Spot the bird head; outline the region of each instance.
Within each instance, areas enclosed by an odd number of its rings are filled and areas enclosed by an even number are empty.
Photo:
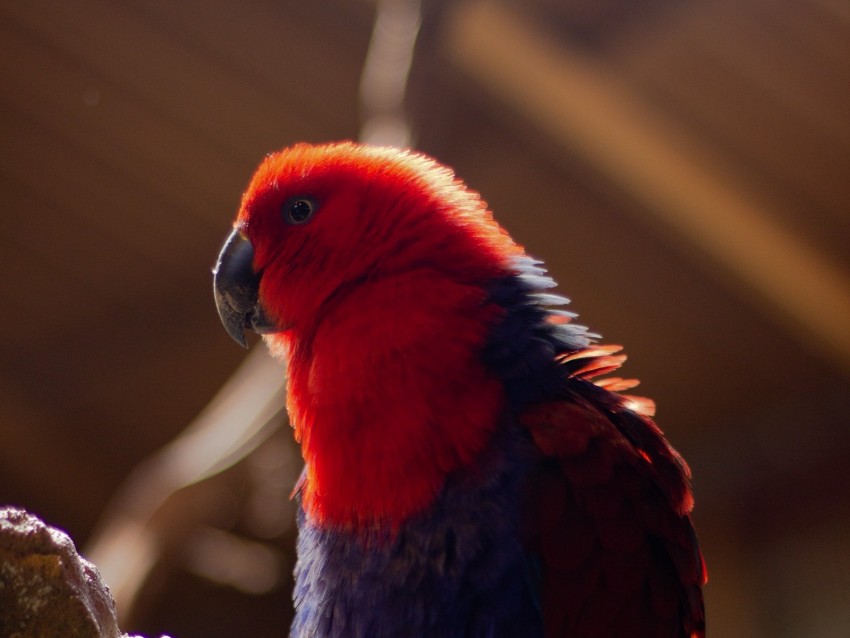
[[[244,193],[234,229],[222,248],[214,273],[214,291],[219,314],[228,333],[239,343],[246,346],[245,329],[274,334],[292,330],[302,332],[319,323],[325,311],[336,300],[356,293],[364,283],[411,270],[430,269],[436,274],[464,284],[484,283],[505,272],[510,256],[522,251],[493,219],[480,197],[456,179],[451,171],[430,158],[414,152],[347,142],[322,145],[300,144],[266,156]]]

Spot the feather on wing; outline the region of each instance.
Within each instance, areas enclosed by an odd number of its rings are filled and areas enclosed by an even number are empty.
[[[622,397],[611,390],[631,388],[636,382],[613,379],[591,382],[591,378],[617,368],[623,359],[618,347],[594,346],[560,358],[568,380],[562,398],[528,406],[520,418],[545,459],[535,480],[530,551],[541,558],[541,600],[547,638],[622,636],[662,638],[699,638],[706,634],[701,586],[706,582],[705,568],[689,516],[693,504],[687,465],[668,443],[646,413],[647,404],[634,397]],[[636,404],[644,409],[642,414],[627,407]]]

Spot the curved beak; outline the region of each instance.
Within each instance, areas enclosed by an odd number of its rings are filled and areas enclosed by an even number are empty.
[[[220,318],[228,334],[238,343],[244,347],[248,347],[245,330],[251,329],[257,332],[266,332],[273,331],[274,325],[268,318],[259,303],[259,294],[260,274],[254,272],[252,264],[254,255],[253,245],[238,230],[234,230],[223,245],[213,272],[213,286],[215,301]]]

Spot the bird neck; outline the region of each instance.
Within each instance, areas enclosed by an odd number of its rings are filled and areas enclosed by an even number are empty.
[[[501,308],[489,303],[482,287],[441,280],[433,271],[418,271],[366,283],[327,310],[310,335],[290,333],[288,346],[288,408],[308,469],[302,492],[304,510],[315,524],[341,528],[397,527],[413,515],[426,509],[435,500],[449,474],[472,463],[486,446],[504,408],[504,388],[482,362],[481,353],[491,327],[500,319]]]

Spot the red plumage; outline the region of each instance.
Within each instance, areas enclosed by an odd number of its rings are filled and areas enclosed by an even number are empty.
[[[687,465],[666,442],[652,420],[626,407],[630,400],[611,393],[612,404],[606,410],[576,394],[565,400],[535,405],[520,417],[545,455],[558,461],[541,475],[530,491],[538,494],[532,516],[539,520],[531,546],[538,547],[548,568],[544,573],[543,600],[546,637],[631,636],[653,638],[664,636],[698,638],[704,635],[705,622],[701,589],[708,577],[688,515],[693,506]],[[592,365],[581,368],[594,374],[599,366]]]
[[[689,517],[693,504],[687,467],[651,419],[655,406],[649,399],[617,394],[635,386],[637,381],[600,377],[619,368],[625,358],[618,346],[592,346],[553,353],[563,382],[556,395],[524,406],[516,416],[505,384],[481,356],[507,311],[487,293],[493,282],[515,275],[515,264],[525,253],[493,219],[484,202],[438,163],[421,155],[346,143],[322,146],[299,145],[264,160],[244,196],[235,228],[254,246],[253,269],[259,276],[259,300],[279,330],[264,337],[273,351],[284,356],[289,374],[288,410],[309,469],[301,491],[305,513],[316,526],[334,529],[396,529],[430,507],[451,475],[472,472],[501,423],[514,417],[527,432],[541,459],[527,486],[524,543],[542,562],[540,595],[547,638],[605,636],[704,636],[701,588],[707,577]],[[322,210],[308,224],[282,224],[280,206],[303,197]],[[545,320],[554,326],[569,323],[569,316],[552,313]]]
[[[305,509],[319,520],[341,525],[384,519],[396,524],[432,501],[447,473],[470,463],[485,444],[505,406],[501,387],[476,356],[500,310],[485,303],[482,284],[507,273],[509,261],[522,251],[495,222],[478,195],[462,187],[448,170],[423,156],[344,143],[325,147],[301,145],[267,158],[256,173],[243,198],[237,225],[255,246],[254,268],[264,273],[260,293],[268,312],[289,329],[266,338],[273,350],[285,353],[289,374],[288,409],[309,468],[303,491]],[[322,213],[309,225],[287,227],[279,222],[279,202],[320,192]],[[362,207],[369,206],[368,224],[363,220]],[[357,287],[357,296],[345,294]]]

